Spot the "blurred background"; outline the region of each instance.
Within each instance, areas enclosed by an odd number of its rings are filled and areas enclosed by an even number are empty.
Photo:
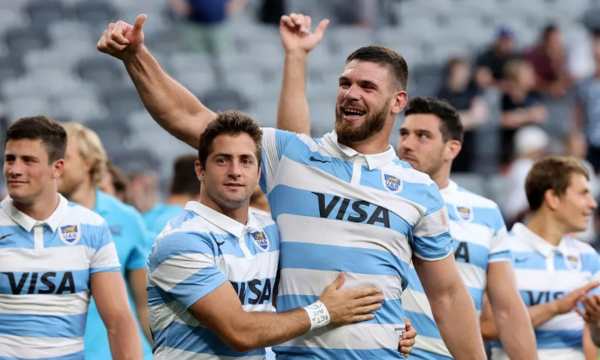
[[[321,135],[332,127],[337,80],[347,55],[362,45],[379,44],[394,48],[406,58],[409,65],[409,96],[424,95],[445,98],[460,111],[467,130],[463,151],[455,164],[454,179],[465,187],[499,201],[509,224],[518,219],[527,206],[524,194],[518,194],[531,163],[544,154],[570,154],[585,160],[594,173],[600,170],[600,0],[330,0],[8,0],[0,1],[0,116],[4,127],[18,117],[39,114],[83,123],[98,132],[113,163],[125,174],[153,173],[163,195],[171,179],[174,158],[193,151],[168,135],[148,117],[121,63],[96,51],[95,44],[108,22],[122,19],[131,23],[139,12],[150,15],[145,27],[146,43],[169,74],[184,84],[213,110],[240,109],[251,114],[264,126],[274,126],[283,59],[277,24],[282,13],[301,12],[312,16],[315,24],[324,17],[333,20],[322,43],[310,54],[308,90],[314,136]],[[590,242],[596,237],[593,227],[586,237]]]

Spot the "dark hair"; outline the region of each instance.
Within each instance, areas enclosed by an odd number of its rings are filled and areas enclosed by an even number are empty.
[[[347,57],[346,64],[354,60],[371,62],[379,64],[383,64],[390,67],[401,89],[406,90],[407,86],[408,72],[408,67],[406,61],[400,54],[393,50],[382,46],[365,46],[356,50]]]
[[[24,117],[19,119],[9,126],[6,133],[6,143],[10,140],[19,140],[24,139],[37,140],[41,140],[45,147],[48,155],[48,159],[49,163],[64,158],[67,139],[67,135],[65,129],[57,122],[45,116],[34,116],[32,117]]]
[[[122,193],[126,192],[128,186],[129,180],[124,173],[122,169],[115,165],[112,161],[108,160],[106,163],[106,169],[110,174],[112,179],[112,183],[116,193]]]
[[[545,26],[542,31],[541,36],[542,41],[544,42],[548,41],[549,37],[554,33],[560,30],[557,24],[551,23]]]
[[[558,196],[563,195],[570,184],[571,174],[580,174],[584,176],[589,180],[589,174],[587,170],[578,160],[573,157],[563,156],[551,156],[542,159],[536,162],[528,173],[525,184],[525,190],[530,209],[534,211],[539,209],[543,203],[544,199],[544,195],[547,190],[552,190]]]
[[[197,196],[200,191],[200,182],[197,177],[195,171],[195,160],[197,159],[196,155],[191,154],[189,155],[184,155],[177,157],[173,165],[173,175],[170,190],[170,194],[183,194],[193,196]]]
[[[212,151],[212,146],[214,139],[218,136],[223,134],[234,135],[246,133],[253,139],[256,146],[256,155],[259,166],[261,161],[261,151],[262,131],[256,122],[249,116],[237,111],[226,111],[218,114],[215,120],[208,124],[200,139],[198,146],[198,158],[203,168],[206,164],[206,160]]]
[[[440,120],[440,130],[443,140],[447,141],[451,139],[459,141],[462,143],[464,130],[459,114],[455,108],[446,101],[430,97],[414,97],[409,102],[405,111],[405,117],[414,114],[429,114],[437,116]]]

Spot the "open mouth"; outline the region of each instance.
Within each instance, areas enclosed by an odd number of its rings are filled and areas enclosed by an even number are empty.
[[[356,107],[347,106],[343,106],[342,108],[341,106],[341,112],[345,118],[357,118],[365,115],[366,111],[360,108]]]

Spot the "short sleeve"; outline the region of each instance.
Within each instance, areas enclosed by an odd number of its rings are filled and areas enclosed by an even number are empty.
[[[90,264],[90,273],[105,272],[116,272],[120,271],[120,266],[115,245],[112,239],[110,231],[106,223],[103,222],[101,226],[94,227],[95,233],[96,231]]]
[[[262,157],[260,186],[262,191],[267,194],[271,189],[279,167],[280,160],[285,153],[291,140],[295,139],[298,135],[291,132],[270,128],[263,128],[262,141]]]
[[[454,247],[454,243],[449,233],[449,222],[446,208],[437,187],[428,186],[430,207],[416,225],[413,231],[412,243],[414,255],[422,260],[433,261],[442,259],[452,254]]]
[[[496,230],[495,230],[490,242],[490,248],[488,256],[488,262],[497,262],[504,261],[512,263],[512,253],[510,249],[509,238],[507,230],[504,224],[500,214],[499,215],[502,222],[500,227]]]
[[[170,295],[177,301],[187,308],[226,282],[225,274],[217,266],[218,257],[215,257],[211,239],[207,236],[201,234],[180,232],[174,232],[158,240],[154,250],[150,257],[150,278],[151,282]]]

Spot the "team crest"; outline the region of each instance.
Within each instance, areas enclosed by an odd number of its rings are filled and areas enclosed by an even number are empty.
[[[387,189],[392,192],[398,192],[401,190],[402,186],[402,181],[398,178],[392,175],[387,174],[383,174],[383,181]]]
[[[566,260],[571,268],[578,268],[579,266],[579,257],[574,255],[567,255],[566,258]]]
[[[251,235],[257,245],[261,250],[266,251],[269,249],[269,240],[265,233],[261,231],[256,231],[258,232],[251,233]]]
[[[73,244],[79,241],[80,237],[79,225],[67,225],[65,226],[61,226],[59,229],[59,235],[62,241],[68,244]]]
[[[472,221],[473,219],[473,209],[469,207],[463,206],[456,206],[456,210],[459,217],[464,221]]]

